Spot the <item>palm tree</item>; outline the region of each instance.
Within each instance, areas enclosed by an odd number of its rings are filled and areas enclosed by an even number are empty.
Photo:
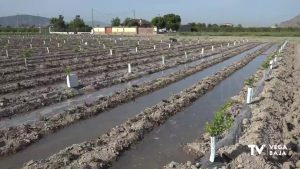
[[[27,49],[23,51],[22,56],[24,58],[25,66],[27,67],[28,66],[27,63],[27,59],[31,58],[32,56],[33,51],[31,49]]]

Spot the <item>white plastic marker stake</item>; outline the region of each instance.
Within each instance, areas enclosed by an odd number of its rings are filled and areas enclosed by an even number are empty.
[[[30,44],[30,49],[32,49],[32,44]]]
[[[171,44],[169,44],[169,48],[171,48]]]
[[[249,104],[252,102],[253,88],[248,88],[247,93],[247,98],[246,103]]]
[[[128,73],[131,73],[132,72],[131,68],[131,64],[129,62],[128,65]]]
[[[138,47],[135,48],[136,53],[138,53]]]
[[[234,41],[234,46],[236,46],[236,41]]]
[[[6,53],[7,59],[9,57],[8,50],[6,48]]]
[[[274,61],[272,60],[270,60],[269,65],[270,65],[270,69],[273,69],[273,65]]]
[[[140,41],[138,41],[137,44],[140,45]]]
[[[188,59],[188,56],[186,50],[185,53],[185,58]]]
[[[46,44],[45,40],[44,42],[43,40],[44,46]]]
[[[230,43],[229,42],[227,46],[230,47]]]
[[[161,44],[163,42],[161,39]]]
[[[115,40],[114,42],[116,45],[117,41],[117,40]]]
[[[214,51],[214,47],[213,45],[211,50]]]
[[[166,57],[162,56],[162,65],[165,65],[165,58]]]
[[[113,53],[112,49],[110,49],[110,55],[114,54]]]
[[[156,45],[153,46],[154,50],[156,50]]]
[[[48,55],[50,52],[49,51],[49,47],[46,48],[47,50]]]
[[[60,47],[60,43],[58,43],[57,46]]]
[[[78,80],[78,78],[76,74],[69,74],[71,75],[67,75],[67,86],[70,88],[77,87],[79,85]]]
[[[215,137],[209,137],[211,138],[211,142],[210,155],[210,162],[214,162],[215,158],[215,150],[216,152],[215,147]]]
[[[202,48],[201,54],[204,55],[204,48]]]

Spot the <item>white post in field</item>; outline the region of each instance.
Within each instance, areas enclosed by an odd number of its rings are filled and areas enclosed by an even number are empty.
[[[113,53],[112,49],[109,50],[111,56]]]
[[[156,45],[153,46],[154,50],[156,50]]]
[[[138,47],[135,48],[136,53],[138,53]]]
[[[163,42],[161,38],[161,44]]]
[[[214,46],[212,46],[211,50],[214,51]]]
[[[8,50],[6,48],[6,53],[7,59],[9,57]]]
[[[162,65],[165,65],[165,58],[166,57],[162,56]]]
[[[71,75],[67,75],[67,86],[70,88],[77,87],[79,85],[78,80],[78,78],[76,74],[69,74]]]
[[[132,72],[131,68],[131,64],[129,62],[128,65],[128,73],[131,73]]]
[[[50,52],[49,51],[49,47],[46,48],[47,50],[48,55]]]
[[[117,40],[115,40],[114,42],[116,45],[117,41]]]
[[[234,41],[234,46],[236,46],[236,41]]]
[[[8,44],[10,44],[10,40],[8,39],[7,43],[8,41]]]
[[[185,58],[188,59],[188,56],[186,50],[185,53]]]
[[[140,41],[137,41],[137,44],[140,45]]]
[[[247,98],[246,103],[249,104],[252,102],[253,88],[248,88],[247,93]]]
[[[202,48],[201,54],[204,55],[204,48]]]
[[[32,49],[32,44],[30,44],[30,49]]]
[[[169,44],[169,48],[171,48],[171,44]]]
[[[44,46],[46,44],[45,40],[44,42],[43,40]]]
[[[58,42],[57,47],[60,47],[60,44]]]
[[[274,61],[272,60],[270,60],[269,65],[270,65],[270,69],[273,69],[273,65]]]
[[[216,145],[215,141],[215,137],[209,137],[211,138],[211,142],[210,146],[211,144],[210,151],[210,162],[214,162],[215,158],[215,151],[216,153],[215,145]]]
[[[230,43],[228,43],[227,47],[230,47]]]

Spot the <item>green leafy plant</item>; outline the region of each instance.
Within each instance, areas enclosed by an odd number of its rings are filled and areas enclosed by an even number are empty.
[[[70,66],[67,66],[65,69],[65,73],[66,75],[70,75],[72,70]]]
[[[252,76],[246,80],[245,81],[245,85],[250,86],[248,87],[253,87],[255,82],[255,80],[253,76]]]
[[[27,68],[27,59],[31,58],[33,53],[32,49],[27,49],[23,51],[22,54],[23,59],[24,58],[25,65]]]
[[[205,130],[208,133],[213,137],[218,136],[225,132],[226,131],[233,125],[234,119],[230,116],[225,114],[228,110],[234,103],[234,102],[230,100],[230,101],[224,104],[216,113],[214,118],[210,123],[208,122],[206,123]]]

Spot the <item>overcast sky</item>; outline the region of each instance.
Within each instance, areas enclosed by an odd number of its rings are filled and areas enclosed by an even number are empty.
[[[225,23],[241,24],[247,26],[269,26],[292,18],[295,16],[300,14],[300,0],[1,0],[0,11],[0,16],[6,16],[18,14],[28,14],[49,17],[57,16],[61,13],[67,20],[71,20],[76,15],[80,15],[86,20],[91,20],[92,16],[92,8],[94,8],[94,20],[101,21],[110,22],[111,18],[118,16],[122,19],[126,17],[133,17],[133,12],[135,9],[136,17],[139,18],[144,18],[149,20],[155,16],[162,15],[169,13],[175,13],[180,15],[183,23],[195,22],[216,23],[220,24]]]

